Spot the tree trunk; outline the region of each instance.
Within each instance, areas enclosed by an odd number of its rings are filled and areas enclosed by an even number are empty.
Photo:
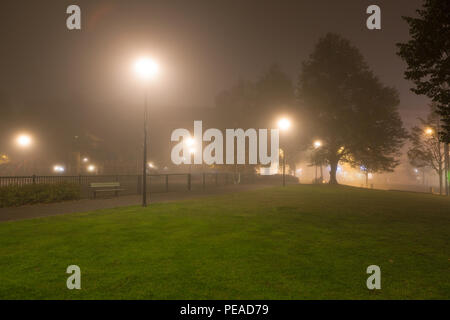
[[[337,167],[338,165],[338,160],[331,161],[330,159],[330,177],[329,184],[333,184],[334,185],[338,184],[338,182],[336,178]]]
[[[438,171],[439,177],[439,194],[442,195],[443,180],[442,177],[443,174],[442,165],[443,164],[439,163],[439,167]]]

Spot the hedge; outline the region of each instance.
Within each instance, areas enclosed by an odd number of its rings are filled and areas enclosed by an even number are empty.
[[[79,185],[68,183],[61,183],[59,184],[32,184],[20,186],[15,185],[0,187],[0,207],[11,207],[32,204],[57,202],[69,200],[76,200],[80,199],[80,189]]]

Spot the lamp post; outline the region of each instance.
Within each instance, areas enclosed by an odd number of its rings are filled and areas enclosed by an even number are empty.
[[[29,149],[32,145],[33,144],[33,140],[31,136],[27,134],[21,134],[17,136],[15,141],[18,147],[19,147],[23,150]],[[25,175],[27,173],[26,162],[25,158],[23,158],[22,161],[22,169]]]
[[[192,157],[194,156],[195,152],[196,151],[194,147],[191,147],[189,151],[190,155],[189,154],[190,158],[189,170],[189,174],[191,174],[192,168],[192,159],[193,161]]]
[[[291,124],[290,120],[286,118],[283,118],[278,121],[278,125],[279,129],[283,131],[287,131],[290,128]],[[285,148],[283,149],[282,150],[282,155],[283,159],[282,168],[282,185],[285,186],[286,184],[285,172],[286,168],[285,169],[286,163],[286,152]]]
[[[318,173],[317,158],[315,161],[315,183],[319,182],[318,181],[318,176],[317,178]],[[317,149],[321,147],[322,145],[322,141],[318,140],[314,141],[314,148]],[[322,164],[320,165],[321,173],[321,184],[323,180],[323,177]]]
[[[138,75],[145,81],[144,96],[144,128],[143,155],[142,188],[142,206],[145,207],[147,206],[147,146],[148,124],[148,94],[147,90],[148,90],[147,84],[148,80],[152,78],[156,75],[158,71],[158,67],[157,63],[150,59],[146,58],[142,58],[137,60],[135,64],[135,70]]]

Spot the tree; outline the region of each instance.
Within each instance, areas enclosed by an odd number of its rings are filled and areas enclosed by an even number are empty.
[[[444,150],[439,138],[438,133],[440,129],[440,117],[437,112],[435,103],[430,105],[430,112],[426,120],[419,118],[420,125],[412,128],[410,136],[411,144],[412,144],[408,151],[408,157],[411,164],[418,168],[430,168],[434,170],[439,177],[440,194],[442,194],[443,189],[444,155]]]
[[[287,74],[283,72],[277,64],[273,64],[255,81],[247,81],[241,80],[233,87],[218,94],[216,98],[216,104],[218,119],[218,127],[227,128],[275,128],[276,118],[285,113],[293,113],[295,101],[294,87],[291,80]],[[288,156],[287,160],[292,159],[294,148],[293,141],[282,137],[282,149],[286,148]],[[247,165],[243,166],[244,170],[249,168],[253,170],[253,166]],[[237,170],[237,164],[234,169]]]
[[[437,105],[437,112],[442,116],[441,139],[447,143],[450,143],[450,89],[449,85],[450,75],[450,1],[446,0],[425,0],[422,9],[416,10],[418,17],[402,17],[409,24],[409,32],[412,39],[405,43],[401,43],[397,44],[399,49],[398,54],[406,62],[408,66],[405,72],[405,79],[412,80],[415,85],[411,90],[417,94],[425,95],[432,99]]]
[[[336,173],[339,161],[347,162],[353,165],[362,163],[373,172],[392,171],[399,162],[395,159],[407,134],[403,127],[397,108],[399,103],[398,94],[395,89],[383,85],[373,74],[369,69],[358,49],[351,45],[349,41],[336,34],[330,33],[320,39],[309,59],[302,64],[302,69],[298,79],[297,91],[299,100],[300,112],[309,125],[303,131],[310,133],[311,139],[316,138],[322,140],[321,154],[330,166],[330,184],[337,184]]]
[[[264,127],[270,126],[276,116],[283,112],[290,111],[295,102],[294,88],[291,80],[280,68],[277,64],[273,64],[255,81],[247,81],[241,80],[235,85],[229,89],[223,91],[216,96],[216,107],[220,116],[220,121],[223,127],[248,128],[261,126]]]

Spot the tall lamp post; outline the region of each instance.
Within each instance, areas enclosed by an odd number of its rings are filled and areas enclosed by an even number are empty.
[[[145,83],[144,94],[144,126],[143,157],[142,186],[142,206],[145,207],[147,206],[147,146],[148,124],[148,85],[148,81],[155,77],[158,71],[158,66],[156,62],[148,58],[142,58],[137,60],[135,64],[135,70],[138,75],[143,79]]]
[[[321,147],[322,146],[322,142],[320,140],[316,140],[315,142],[314,140],[314,148],[317,149]],[[317,169],[317,160],[316,158],[315,165],[315,183],[317,183],[317,174],[318,176]],[[323,180],[322,164],[320,164],[321,168],[321,184]]]
[[[286,131],[290,128],[291,124],[290,120],[286,118],[283,118],[278,121],[278,128],[282,131]],[[283,160],[282,167],[283,165],[282,174],[282,183],[284,187],[286,184],[285,172],[286,160],[286,152],[285,148],[283,149],[282,150],[282,154]]]
[[[30,147],[33,143],[33,139],[27,134],[20,134],[16,139],[16,144],[22,149],[29,149]],[[23,166],[22,170],[23,168],[24,174],[28,173],[25,171],[27,171],[25,167],[26,162],[25,158],[22,160]]]

